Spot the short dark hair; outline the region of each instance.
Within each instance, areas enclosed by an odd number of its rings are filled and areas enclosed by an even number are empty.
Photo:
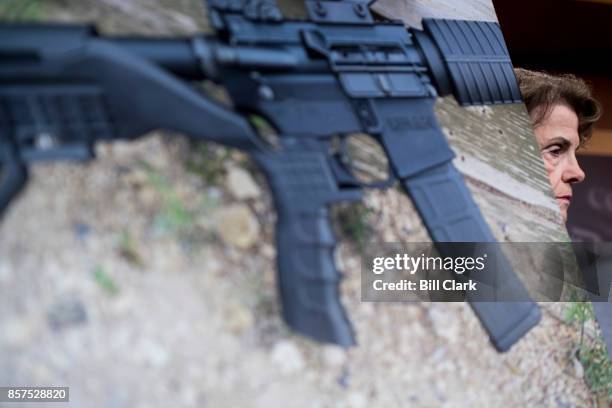
[[[595,122],[601,117],[601,108],[597,100],[593,98],[590,86],[583,80],[571,74],[555,75],[540,71],[535,71],[519,68],[515,68],[514,70],[523,99],[529,113],[532,118],[534,127],[542,123],[555,105],[563,104],[573,109],[577,116],[579,121],[578,131],[581,145],[591,137]]]

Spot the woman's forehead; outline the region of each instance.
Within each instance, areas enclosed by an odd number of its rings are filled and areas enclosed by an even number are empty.
[[[558,104],[552,107],[546,116],[537,127],[540,131],[539,133],[547,138],[563,137],[577,144],[579,141],[578,129],[579,121],[577,115],[569,106]]]
[[[578,117],[573,109],[566,105],[561,104],[557,104],[552,107],[543,122],[552,125],[571,128],[577,131],[579,123]]]

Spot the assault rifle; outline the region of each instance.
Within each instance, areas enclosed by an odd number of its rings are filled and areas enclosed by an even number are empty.
[[[435,118],[434,107],[436,97],[452,94],[461,105],[519,103],[521,99],[500,29],[494,22],[424,19],[424,30],[407,29],[398,21],[375,21],[366,2],[359,0],[306,0],[307,20],[286,20],[272,0],[208,0],[209,19],[217,35],[170,39],[102,37],[90,26],[4,25],[0,28],[0,165],[4,174],[0,188],[0,211],[26,182],[28,163],[51,159],[91,160],[96,141],[136,138],[154,129],[169,129],[247,152],[263,170],[273,193],[278,219],[276,228],[278,284],[285,322],[298,332],[321,341],[347,346],[355,344],[353,330],[339,299],[339,274],[332,259],[336,241],[330,225],[329,207],[336,202],[360,200],[363,187],[382,187],[362,183],[345,163],[343,151],[331,154],[331,138],[362,132],[376,138],[388,156],[391,173],[409,194],[441,256],[453,255],[453,248],[444,242],[496,242],[452,160],[454,155]],[[528,297],[522,302],[484,302],[484,296],[468,294],[468,300],[498,350],[506,350],[540,320],[539,308]],[[234,106],[230,109],[208,99],[187,82],[206,79],[214,81],[226,88]],[[266,119],[279,134],[275,147],[266,142],[246,118],[253,113]],[[498,275],[511,290],[527,293],[506,260]]]

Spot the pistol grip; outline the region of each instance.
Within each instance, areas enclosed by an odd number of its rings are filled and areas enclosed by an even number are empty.
[[[323,342],[330,342],[347,347],[355,344],[353,331],[346,314],[340,302],[339,284],[341,276],[335,265],[333,256],[336,240],[332,230],[327,208],[294,211],[279,208],[279,215],[276,228],[278,252],[278,285],[283,308],[283,316],[288,325],[298,332]]]
[[[276,229],[278,284],[284,319],[288,325],[297,332],[321,342],[328,342],[347,347],[355,344],[354,333],[345,311],[340,301],[339,286],[341,276],[334,263],[335,236],[332,229],[328,206],[334,202],[358,200],[362,195],[358,189],[339,190],[325,153],[315,150],[299,149],[276,154],[254,156],[264,170],[271,188],[278,217]]]

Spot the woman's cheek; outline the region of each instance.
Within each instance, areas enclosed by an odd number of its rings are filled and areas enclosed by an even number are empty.
[[[561,181],[562,177],[562,172],[561,170],[562,166],[558,165],[556,165],[553,169],[549,175],[549,179],[556,196],[562,193],[563,193],[563,189]],[[562,191],[557,191],[558,188],[562,189],[560,190]]]
[[[556,173],[558,173],[558,164],[556,159],[550,158],[544,155],[544,159],[545,169],[546,169],[550,184],[554,192],[556,188],[560,179],[560,175]]]
[[[551,175],[551,173],[553,173],[556,167],[555,163],[554,163],[552,158],[548,157],[547,158],[547,154],[544,154],[543,157],[546,171],[550,179]]]

